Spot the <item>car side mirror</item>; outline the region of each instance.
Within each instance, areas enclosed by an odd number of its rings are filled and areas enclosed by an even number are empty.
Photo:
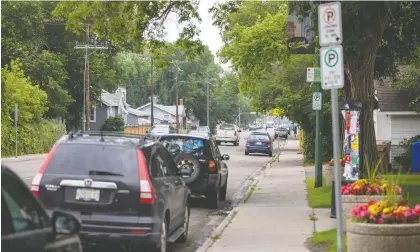
[[[74,234],[79,233],[81,225],[78,219],[72,215],[64,212],[58,211],[54,211],[52,217],[52,222],[53,234],[56,235],[64,234],[65,235],[70,235]]]
[[[222,160],[226,160],[226,161],[230,160],[230,156],[227,154],[223,154],[222,156]]]

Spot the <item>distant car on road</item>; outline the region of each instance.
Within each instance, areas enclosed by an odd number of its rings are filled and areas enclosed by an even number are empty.
[[[275,134],[275,138],[279,137],[286,138],[287,140],[289,133],[289,128],[280,126],[281,127],[276,128]]]
[[[29,251],[39,251],[58,252],[65,251],[82,252],[82,246],[78,235],[80,228],[80,223],[73,215],[58,211],[53,211],[51,220],[44,208],[32,194],[30,190],[18,176],[6,166],[1,165],[1,235],[2,251],[6,252]]]
[[[147,247],[144,251],[166,251],[167,242],[186,242],[188,231],[190,209],[189,205],[190,191],[177,171],[175,164],[170,153],[158,142],[145,141],[141,136],[125,136],[124,134],[99,132],[84,132],[66,135],[60,139],[51,150],[44,163],[32,182],[31,189],[48,210],[58,209],[75,214],[81,219],[82,223],[81,239],[87,244],[93,243],[103,245],[111,243],[132,247]]]
[[[217,127],[216,138],[215,136],[217,145],[219,145],[222,143],[230,142],[231,143],[235,146],[239,145],[240,138],[240,134],[239,134],[241,131],[236,125],[232,124],[227,124],[225,123],[220,125]]]
[[[211,133],[207,131],[200,131],[196,130],[192,130],[187,134],[192,135],[207,137],[212,137]]]
[[[156,125],[155,125],[148,131],[146,136],[147,138],[152,140],[156,140],[163,135],[172,133],[176,133],[176,129],[172,126],[169,124],[158,124]]]
[[[197,131],[203,132],[207,132],[211,133],[211,131],[209,127],[207,126],[198,126],[197,129]]]
[[[226,198],[228,178],[228,167],[224,161],[230,159],[228,154],[221,155],[219,150],[213,138],[178,134],[170,134],[161,137],[159,140],[169,151],[173,157],[178,169],[180,170],[187,185],[190,189],[192,194],[198,196],[206,196],[210,208],[218,208],[220,201],[224,201]]]
[[[247,139],[245,151],[245,155],[249,155],[251,153],[259,153],[268,154],[271,158],[273,151],[273,147],[272,140],[269,134],[268,133],[258,132],[251,132]]]

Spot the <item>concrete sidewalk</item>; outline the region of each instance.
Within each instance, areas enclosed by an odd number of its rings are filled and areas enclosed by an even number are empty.
[[[47,155],[47,153],[43,154],[35,154],[25,155],[14,157],[9,157],[1,158],[1,162],[4,163],[9,163],[20,162],[24,161],[35,160],[44,159]]]
[[[304,252],[309,251],[304,244],[307,238],[312,236],[314,229],[314,223],[310,219],[313,213],[307,202],[304,168],[302,166],[302,155],[298,153],[298,145],[296,140],[289,140],[287,145],[283,150],[279,158],[279,162],[275,162],[265,170],[265,176],[260,180],[248,201],[242,205],[237,214],[219,237],[212,237],[215,241],[211,247],[206,251],[211,252],[232,252],[255,251],[268,252],[272,251],[291,252]]]

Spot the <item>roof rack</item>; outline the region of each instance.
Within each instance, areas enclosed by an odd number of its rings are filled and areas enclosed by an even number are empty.
[[[146,135],[128,133],[112,131],[80,131],[76,133],[70,132],[67,139],[72,139],[76,137],[82,137],[87,135],[90,136],[99,136],[101,137],[100,141],[105,141],[105,137],[116,137],[131,138],[138,139],[139,141],[139,145],[143,145],[147,140]]]

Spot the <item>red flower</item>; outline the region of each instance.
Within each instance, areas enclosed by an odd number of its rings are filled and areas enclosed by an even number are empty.
[[[368,203],[368,205],[372,205],[376,202],[374,200],[370,200]]]

